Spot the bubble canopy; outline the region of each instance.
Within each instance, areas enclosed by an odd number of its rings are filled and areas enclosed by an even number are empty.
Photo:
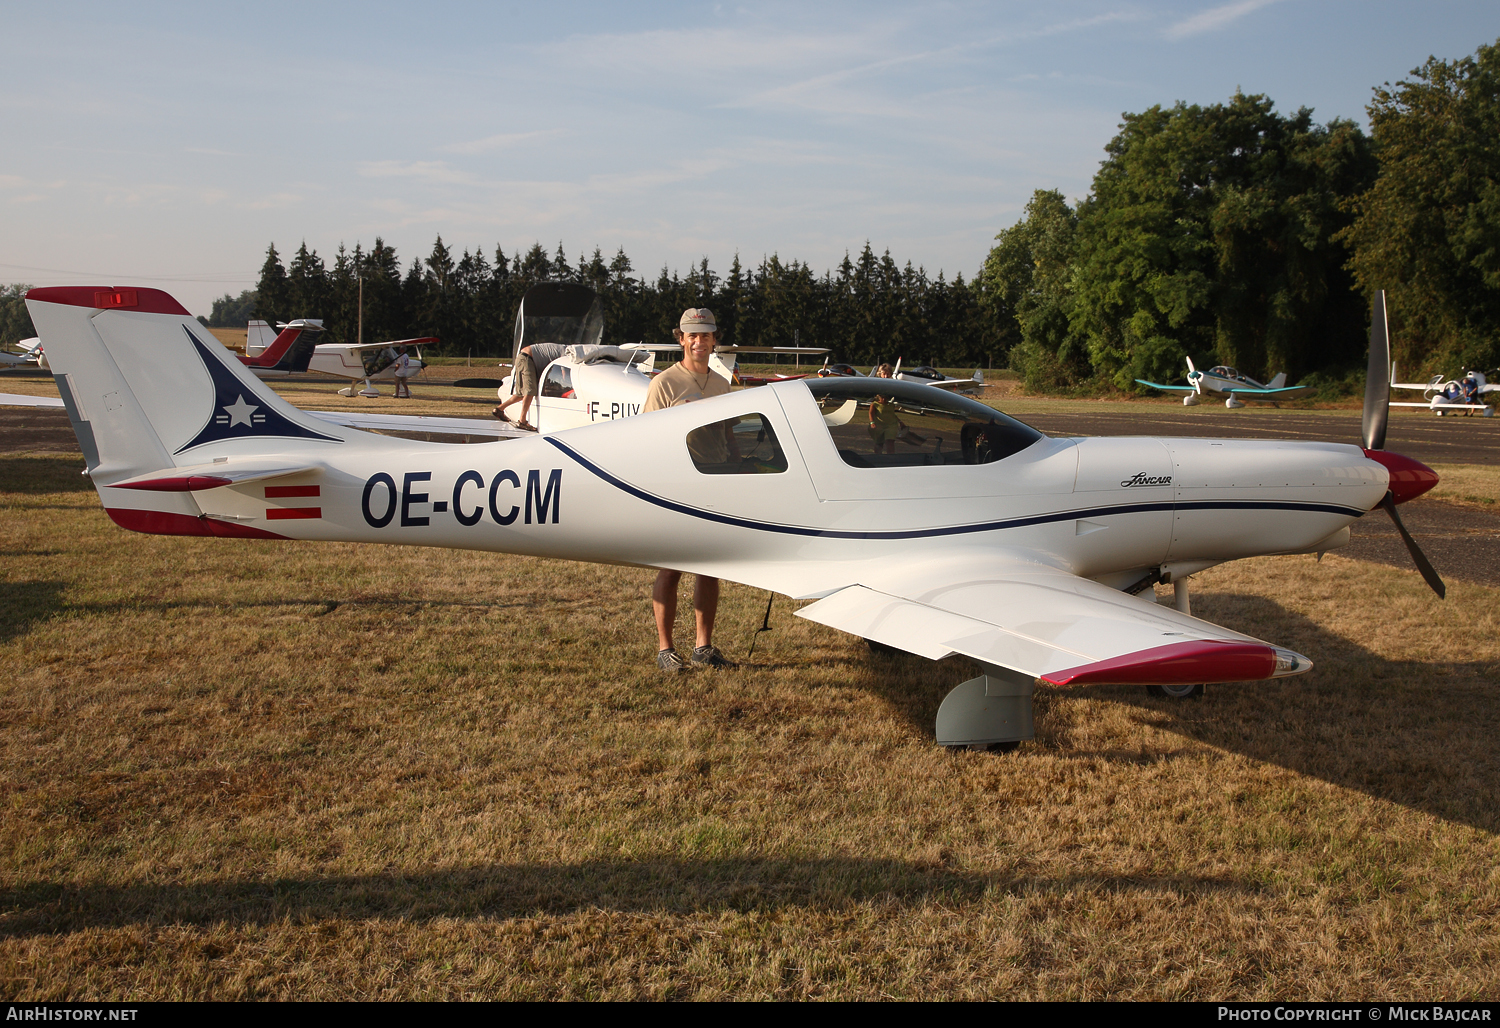
[[[601,302],[594,290],[579,284],[547,282],[532,286],[524,296],[516,319],[514,353],[518,354],[523,346],[535,343],[555,343],[564,345],[599,344],[603,334],[603,318]]]
[[[819,407],[842,460],[853,467],[880,468],[991,463],[1025,450],[1044,436],[1041,432],[985,404],[926,385],[879,378],[830,378],[803,380]]]

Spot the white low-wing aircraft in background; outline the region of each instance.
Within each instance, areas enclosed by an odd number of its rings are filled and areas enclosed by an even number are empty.
[[[1462,379],[1447,379],[1445,375],[1437,374],[1428,383],[1402,383],[1397,381],[1397,368],[1393,362],[1390,372],[1390,388],[1395,389],[1421,391],[1425,397],[1422,402],[1391,401],[1390,407],[1427,408],[1438,416],[1462,411],[1467,415],[1478,413],[1485,418],[1494,415],[1494,404],[1486,400],[1500,391],[1500,385],[1488,383],[1484,371],[1468,370]]]
[[[976,393],[984,387],[984,379],[981,371],[977,368],[971,378],[966,379],[947,376],[933,367],[924,365],[903,369],[900,357],[893,370],[893,379],[912,382],[963,393]]]
[[[37,364],[41,357],[40,339],[36,336],[21,340],[16,344],[20,349],[21,353],[14,353],[7,351],[0,351],[0,365],[15,366],[29,363]]]
[[[939,744],[1008,747],[1032,737],[1031,694],[1035,685],[1138,684],[1186,695],[1209,683],[1275,679],[1309,670],[1308,657],[1190,616],[1186,577],[1225,561],[1266,554],[1323,552],[1347,541],[1351,522],[1380,506],[1401,526],[1395,505],[1424,492],[1438,477],[1417,461],[1383,451],[1388,392],[1383,296],[1376,299],[1364,448],[1340,444],[1167,438],[1051,438],[979,402],[904,382],[810,378],[746,390],[670,409],[486,446],[465,446],[378,437],[314,417],[287,404],[228,355],[167,293],[139,288],[130,304],[113,304],[108,289],[36,288],[26,296],[103,506],[117,525],[140,532],[259,539],[335,540],[464,548],[702,573],[816,602],[797,611],[805,618],[925,657],[970,656],[984,672],[950,692],[936,715]],[[1149,585],[1172,582],[1178,609],[1155,604]],[[1443,586],[1403,527],[1403,537],[1435,591]]]
[[[1188,357],[1187,386],[1164,385],[1136,378],[1137,383],[1159,390],[1185,394],[1183,400],[1185,406],[1199,405],[1205,397],[1225,397],[1225,406],[1231,409],[1243,408],[1245,400],[1274,403],[1281,400],[1300,398],[1313,392],[1312,386],[1285,386],[1286,376],[1284,372],[1277,374],[1269,383],[1263,384],[1228,366],[1216,366],[1205,372],[1197,370],[1192,360]]]
[[[527,418],[541,434],[639,414],[645,404],[657,354],[682,351],[678,343],[602,345],[604,321],[600,299],[593,290],[580,284],[544,282],[527,290],[519,307],[514,334],[514,354],[517,359],[523,347],[538,343],[556,343],[567,348],[562,356],[538,368],[539,392]],[[738,354],[819,355],[830,352],[825,347],[754,347],[718,346],[708,362],[712,371],[731,383],[735,383]],[[495,388],[502,400],[512,395],[512,374],[498,380],[483,378],[462,379],[453,384],[458,387]]]

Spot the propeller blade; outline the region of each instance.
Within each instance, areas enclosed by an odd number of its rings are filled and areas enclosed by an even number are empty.
[[[1390,398],[1390,382],[1386,375],[1391,363],[1384,290],[1377,290],[1373,298],[1366,386],[1362,423],[1363,447],[1368,450],[1382,450],[1385,444]]]
[[[1186,356],[1186,361],[1190,372],[1196,372],[1196,368],[1190,356]]]
[[[1397,511],[1393,496],[1389,491],[1379,505],[1388,513],[1396,527],[1422,576],[1439,598],[1445,598],[1446,590],[1443,582],[1405,526]]]

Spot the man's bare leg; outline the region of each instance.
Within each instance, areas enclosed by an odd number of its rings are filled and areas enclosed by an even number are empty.
[[[652,592],[652,604],[658,630],[659,642],[659,650],[674,649],[673,632],[678,600],[678,588],[682,572],[667,570],[663,570],[658,573]]]
[[[720,580],[714,577],[697,574],[694,591],[694,609],[697,647],[710,646],[711,642],[720,594]],[[675,584],[673,594],[675,602]]]

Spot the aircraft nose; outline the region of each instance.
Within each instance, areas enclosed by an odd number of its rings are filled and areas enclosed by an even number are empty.
[[[1393,452],[1367,449],[1363,451],[1368,458],[1384,465],[1389,471],[1389,489],[1396,505],[1420,496],[1438,484],[1440,478],[1433,469],[1415,460]]]

